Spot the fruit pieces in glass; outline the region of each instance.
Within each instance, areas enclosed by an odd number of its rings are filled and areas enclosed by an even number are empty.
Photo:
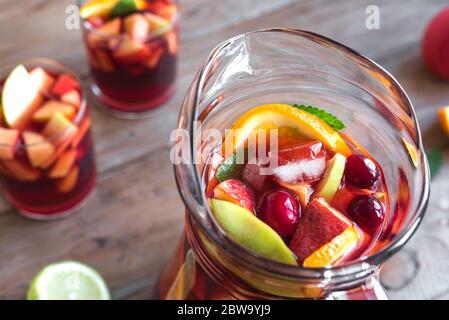
[[[144,112],[160,105],[172,95],[176,74],[178,43],[177,7],[175,2],[162,0],[152,1],[136,1],[132,0],[124,1],[105,1],[91,0],[81,6],[81,15],[83,19],[83,35],[89,62],[95,83],[93,88],[95,93],[102,103],[116,111],[134,113]]]
[[[2,119],[0,125],[0,178],[8,200],[26,216],[39,219],[53,218],[67,213],[82,203],[94,186],[96,173],[90,129],[90,119],[86,103],[82,99],[82,89],[77,79],[66,71],[52,65],[47,69],[39,66],[26,69],[24,65],[19,65],[1,82],[0,91],[2,98]]]

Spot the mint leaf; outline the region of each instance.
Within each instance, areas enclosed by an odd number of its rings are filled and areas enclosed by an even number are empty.
[[[433,148],[426,150],[426,154],[429,164],[431,176],[432,177],[436,176],[436,174],[440,171],[442,164],[443,160],[442,153],[439,149]]]
[[[344,123],[336,117],[333,115],[319,108],[311,106],[309,106],[294,104],[293,107],[300,109],[316,116],[325,122],[330,126],[336,131],[340,131],[346,127]]]
[[[120,0],[114,7],[111,12],[110,14],[112,18],[118,17],[119,16],[123,16],[138,11],[137,4],[136,6],[135,0]]]

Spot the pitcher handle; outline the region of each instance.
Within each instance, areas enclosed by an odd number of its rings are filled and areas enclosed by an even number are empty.
[[[365,283],[358,287],[345,291],[339,291],[333,293],[327,298],[333,300],[388,300],[385,290],[382,286],[379,281],[378,274],[368,279]]]

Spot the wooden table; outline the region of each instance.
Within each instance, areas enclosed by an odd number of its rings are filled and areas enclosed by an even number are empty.
[[[93,108],[92,112],[98,164],[100,173],[98,187],[93,198],[81,212],[66,219],[50,222],[36,222],[21,217],[4,201],[0,199],[0,298],[9,299],[24,298],[27,287],[34,274],[43,266],[62,259],[76,259],[93,266],[105,277],[115,299],[148,298],[159,273],[174,249],[183,225],[183,205],[176,188],[169,159],[169,132],[174,128],[182,98],[193,75],[208,53],[217,43],[239,33],[255,29],[274,26],[296,27],[320,33],[350,46],[378,62],[394,74],[404,86],[416,106],[427,145],[445,145],[447,141],[437,127],[435,110],[440,106],[449,103],[449,83],[436,80],[425,69],[420,60],[420,39],[427,21],[445,5],[443,0],[377,0],[376,4],[380,7],[380,30],[368,30],[365,26],[365,9],[372,0],[280,0],[272,1],[250,0],[183,0],[181,4],[181,57],[177,95],[166,105],[147,119],[133,122],[116,119]],[[425,221],[417,233],[402,251],[386,264],[382,280],[391,298],[449,298],[449,200],[440,201],[447,198],[449,169],[447,164],[433,182],[434,191]],[[44,56],[59,60],[80,73],[85,81],[89,78],[84,50],[79,31],[65,29],[65,8],[72,2],[67,0],[0,0],[0,59],[3,66],[29,56]]]

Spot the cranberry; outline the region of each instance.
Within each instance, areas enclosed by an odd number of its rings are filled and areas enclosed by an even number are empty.
[[[351,185],[355,187],[362,188],[372,188],[378,183],[379,179],[379,171],[375,163],[370,159],[362,155],[351,155],[347,160],[345,172],[345,181]]]
[[[352,199],[348,207],[347,212],[356,223],[361,227],[365,229],[372,230],[379,226],[385,219],[385,215],[384,208],[382,204],[378,199],[373,196],[365,195],[358,195]]]
[[[286,238],[290,237],[294,232],[299,221],[301,208],[296,199],[291,193],[285,190],[276,190],[265,194],[261,200],[259,207],[259,218],[262,220],[275,230],[281,237]]]

